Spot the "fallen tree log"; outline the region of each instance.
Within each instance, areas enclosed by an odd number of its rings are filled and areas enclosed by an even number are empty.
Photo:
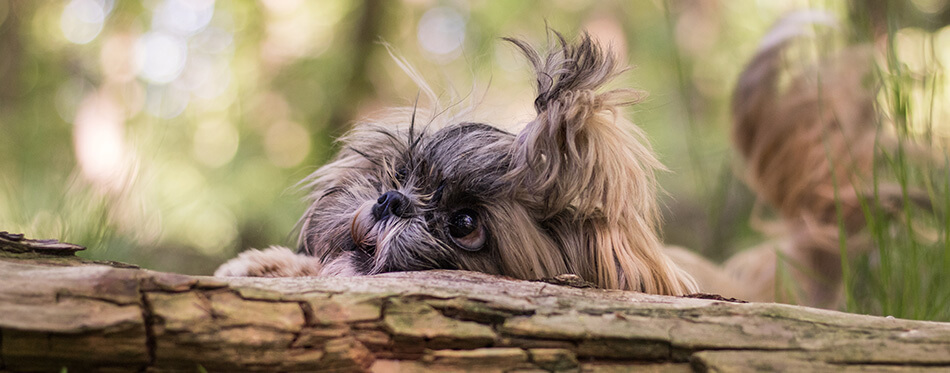
[[[197,371],[448,371],[561,371],[620,372],[634,368],[650,371],[846,370],[902,371],[950,368],[950,324],[875,317],[778,304],[737,303],[724,300],[669,297],[523,281],[463,271],[398,273],[356,278],[242,278],[228,279],[160,273],[115,263],[92,262],[55,249],[31,250],[22,238],[14,240],[0,238],[0,370],[23,371]]]

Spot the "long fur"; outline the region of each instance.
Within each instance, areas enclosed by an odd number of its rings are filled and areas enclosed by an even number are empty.
[[[603,90],[622,69],[611,55],[584,33],[574,43],[553,32],[554,43],[544,55],[521,40],[505,39],[522,52],[536,73],[537,94],[533,101],[537,116],[515,134],[467,118],[466,112],[454,114],[418,106],[391,110],[357,123],[352,131],[340,139],[341,152],[304,181],[311,205],[301,220],[298,257],[309,266],[295,275],[347,276],[426,269],[463,269],[533,280],[571,272],[604,288],[674,295],[705,291],[759,301],[782,300],[814,305],[834,306],[841,282],[837,217],[843,217],[848,244],[861,249],[860,232],[863,227],[860,203],[872,167],[875,138],[874,88],[866,84],[869,66],[867,50],[855,49],[794,75],[782,86],[782,52],[810,23],[829,23],[820,13],[780,21],[741,75],[734,95],[734,142],[746,165],[746,179],[762,201],[778,211],[787,236],[740,254],[720,267],[684,249],[663,247],[659,236],[655,172],[662,168],[640,129],[622,117],[621,109],[642,99],[642,92],[627,89]],[[220,268],[218,275],[259,275],[286,261],[288,251],[269,250],[272,260],[261,252],[243,254]],[[801,286],[795,300],[776,296],[778,273],[788,273]],[[479,228],[462,241],[451,236],[459,215]],[[398,210],[390,208],[388,195],[400,195]],[[483,242],[484,246],[468,247],[459,242]]]
[[[638,129],[620,116],[619,107],[639,101],[640,93],[632,90],[600,91],[619,71],[612,55],[583,34],[574,44],[554,32],[557,43],[544,57],[525,42],[507,39],[521,50],[536,71],[538,93],[534,101],[538,115],[517,135],[489,125],[467,121],[463,115],[447,115],[421,107],[392,110],[358,124],[341,140],[341,153],[306,180],[311,205],[301,221],[300,253],[318,258],[322,264],[321,275],[349,275],[425,269],[466,269],[532,280],[572,272],[603,287],[677,295],[698,291],[693,279],[664,256],[657,233],[658,219],[654,171],[661,167]],[[462,249],[450,235],[447,226],[458,211],[474,211],[487,240],[484,246],[475,251]],[[381,208],[378,198],[389,191],[407,197],[403,216],[378,217],[373,211]]]
[[[612,55],[602,50],[585,34],[576,45],[571,45],[559,34],[555,33],[558,47],[544,58],[523,41],[506,39],[521,49],[536,71],[538,95],[534,104],[538,117],[519,134],[512,156],[514,166],[507,175],[514,185],[520,185],[521,198],[539,212],[537,219],[546,221],[567,210],[562,226],[575,225],[587,226],[588,246],[577,262],[586,261],[588,268],[579,268],[584,277],[604,287],[639,290],[652,293],[681,294],[698,289],[692,279],[661,254],[662,245],[657,235],[658,218],[654,170],[663,168],[647,144],[641,131],[620,116],[620,107],[638,102],[643,94],[639,91],[623,89],[600,92],[596,91],[620,72]],[[573,230],[562,228],[554,232],[569,232]]]

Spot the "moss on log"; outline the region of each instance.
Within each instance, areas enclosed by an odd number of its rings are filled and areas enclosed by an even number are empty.
[[[485,371],[559,371],[614,372],[637,370],[664,372],[793,370],[894,371],[943,370],[950,368],[950,324],[865,316],[796,306],[660,296],[531,282],[461,271],[431,271],[352,278],[218,278],[177,275],[23,249],[23,244],[12,250],[0,240],[0,370],[24,371],[93,370],[126,371],[194,371],[200,367],[209,371]]]

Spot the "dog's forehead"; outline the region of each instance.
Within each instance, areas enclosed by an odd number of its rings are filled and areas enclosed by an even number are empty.
[[[512,134],[487,124],[479,123],[464,122],[443,128],[429,136],[425,149],[426,156],[434,156],[454,154],[463,156],[472,154],[485,147],[497,147],[499,141],[503,142],[512,138]]]
[[[498,176],[507,170],[510,147],[515,135],[487,124],[465,122],[443,128],[428,137],[424,146],[421,150],[427,172],[446,179],[469,179],[473,178],[482,179]]]

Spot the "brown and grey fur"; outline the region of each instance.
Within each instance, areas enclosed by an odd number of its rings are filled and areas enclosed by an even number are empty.
[[[661,167],[638,129],[621,116],[618,108],[638,101],[640,92],[629,90],[597,91],[621,70],[612,56],[585,34],[574,44],[555,34],[558,47],[544,57],[522,41],[506,39],[522,51],[537,72],[536,118],[519,133],[510,133],[486,124],[465,122],[447,115],[421,126],[415,120],[432,114],[419,108],[395,110],[384,114],[381,121],[363,121],[341,140],[344,147],[333,161],[319,169],[307,181],[312,204],[301,221],[300,252],[321,259],[321,275],[362,275],[393,271],[436,269],[464,269],[533,280],[571,272],[606,288],[628,289],[663,294],[684,294],[699,291],[692,278],[665,256],[657,233],[658,219],[654,171]],[[458,247],[446,236],[446,220],[458,209],[473,209],[487,232],[487,244],[475,253]],[[389,191],[398,191],[411,201],[406,216],[390,216],[378,221],[370,211],[380,196]],[[219,275],[267,274],[251,273],[231,262],[218,270]]]
[[[825,305],[840,279],[829,250],[827,230],[834,221],[834,182],[847,209],[854,208],[856,188],[847,169],[868,170],[866,126],[873,124],[873,96],[859,84],[865,70],[855,70],[823,86],[825,96],[818,96],[814,81],[804,74],[782,93],[777,86],[781,53],[790,36],[762,48],[741,76],[735,96],[735,141],[747,164],[750,183],[764,201],[776,207],[789,227],[789,238],[743,253],[720,267],[682,249],[664,248],[659,237],[655,171],[662,168],[639,129],[623,118],[619,109],[640,99],[638,90],[599,90],[622,70],[611,55],[585,34],[572,44],[555,32],[556,47],[544,57],[523,41],[506,39],[522,51],[537,73],[536,117],[515,133],[418,108],[396,109],[360,123],[341,140],[342,149],[335,159],[306,179],[311,203],[302,220],[299,255],[307,269],[295,275],[346,276],[429,269],[464,269],[533,280],[571,272],[602,287],[674,295],[705,291],[754,300],[775,300],[774,285],[779,253],[825,275],[831,285],[796,274],[808,296],[801,303]],[[284,263],[291,254],[288,249],[272,248],[265,252],[251,251],[223,265],[215,275],[283,276],[287,271],[274,271],[274,261]],[[486,233],[486,243],[478,252],[463,249],[447,236],[447,219],[462,208],[474,210]],[[409,200],[399,216],[376,217],[372,211],[382,194],[397,190]],[[828,153],[853,154],[852,158],[829,161]],[[422,125],[415,122],[422,117],[435,118]]]

